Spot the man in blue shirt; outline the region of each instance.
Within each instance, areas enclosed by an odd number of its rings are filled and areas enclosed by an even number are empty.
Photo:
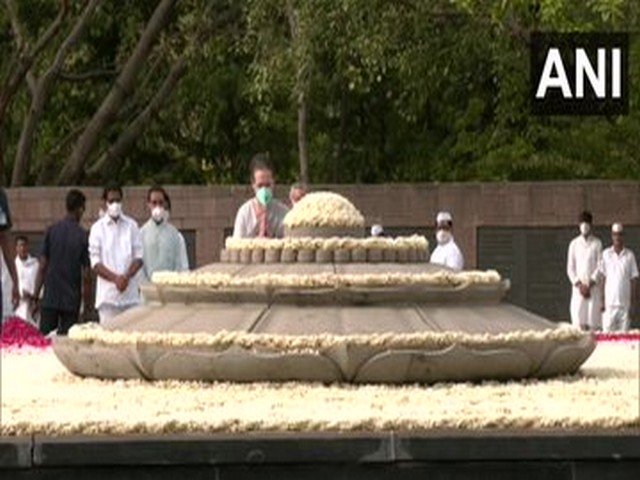
[[[91,292],[91,281],[88,250],[88,232],[79,224],[85,210],[86,197],[78,190],[74,189],[68,192],[66,199],[67,216],[54,224],[46,231],[35,290],[35,299],[39,298],[40,290],[44,284],[44,295],[41,302],[41,311],[40,330],[45,335],[56,329],[58,335],[66,335],[70,327],[78,322],[83,290],[85,312],[92,307]]]

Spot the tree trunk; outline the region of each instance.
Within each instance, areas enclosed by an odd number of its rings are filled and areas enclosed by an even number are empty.
[[[143,133],[151,121],[165,105],[177,85],[186,72],[187,66],[186,56],[182,55],[174,64],[171,69],[160,88],[155,94],[144,109],[127,127],[120,135],[116,141],[87,172],[89,176],[98,175],[103,175],[113,167],[113,163],[120,159],[129,152],[131,148]]]
[[[305,184],[309,184],[309,167],[308,150],[307,127],[307,117],[308,109],[305,92],[300,92],[298,98],[298,148],[299,152],[300,174],[299,181]]]
[[[286,4],[286,9],[290,29],[292,46],[291,47],[294,53],[296,72],[296,80],[294,89],[296,94],[299,168],[299,181],[307,184],[309,181],[309,170],[308,147],[307,129],[308,119],[308,104],[307,99],[309,84],[308,80],[309,74],[309,58],[307,58],[307,53],[302,44],[303,38],[300,29],[298,14],[295,9],[292,0],[288,0]]]
[[[81,122],[70,130],[48,153],[38,160],[36,168],[38,172],[38,175],[35,184],[38,185],[48,185],[53,183],[57,176],[59,169],[56,168],[55,161],[56,157],[60,155],[62,151],[66,149],[85,128],[87,122]]]
[[[17,148],[15,157],[11,183],[11,187],[18,187],[23,185],[27,174],[29,160],[31,156],[33,141],[38,122],[41,117],[44,108],[46,92],[44,90],[40,81],[37,81],[34,93],[30,107],[26,115]]]
[[[111,125],[127,97],[131,94],[135,87],[135,81],[151,51],[152,46],[169,19],[173,7],[177,0],[160,0],[154,12],[136,46],[110,91],[78,140],[71,153],[69,160],[63,168],[58,178],[58,185],[70,184],[78,181],[82,174],[85,164],[98,142],[100,136],[105,129]]]
[[[18,40],[19,51],[14,62],[10,68],[6,77],[2,82],[0,89],[0,128],[4,128],[7,113],[10,105],[21,84],[27,76],[36,58],[45,48],[58,32],[69,10],[68,0],[62,1],[57,15],[45,31],[38,39],[34,47],[28,51],[18,20],[18,10],[13,0],[5,0],[6,8],[9,15],[13,31]],[[3,185],[6,180],[6,168],[4,154],[4,142],[0,142],[0,174]],[[27,82],[30,87],[32,82]]]
[[[52,63],[42,77],[36,81],[31,104],[24,121],[16,153],[11,185],[15,187],[24,185],[31,156],[34,139],[38,124],[42,116],[45,104],[50,95],[51,89],[62,68],[64,62],[68,54],[85,32],[87,23],[98,5],[103,0],[89,0],[70,33],[60,46]]]
[[[0,119],[4,120],[7,111],[12,99],[22,83],[33,64],[36,58],[49,43],[58,32],[68,11],[68,1],[63,1],[56,17],[43,34],[37,41],[33,49],[20,52],[17,59],[15,67],[11,69],[6,77],[0,90]],[[5,0],[10,16],[17,18],[17,8],[12,0]],[[21,34],[16,31],[18,37]]]
[[[336,183],[340,180],[339,175],[339,166],[343,159],[346,141],[347,129],[347,103],[348,99],[347,88],[343,85],[341,88],[340,111],[339,132],[338,144],[337,145],[336,152],[332,168],[332,183]]]
[[[5,166],[3,154],[4,150],[5,138],[5,133],[4,122],[0,118],[0,187],[4,186],[6,177],[5,176]]]

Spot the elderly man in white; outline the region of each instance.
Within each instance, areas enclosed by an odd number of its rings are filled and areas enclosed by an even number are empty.
[[[438,213],[436,219],[436,239],[438,244],[432,253],[430,260],[431,263],[440,264],[448,267],[456,271],[461,271],[464,267],[464,259],[461,251],[455,242],[452,232],[453,227],[451,213],[442,211]]]
[[[122,189],[118,186],[108,186],[104,189],[103,198],[105,204],[106,214],[92,225],[89,237],[89,253],[91,265],[98,277],[97,282],[95,305],[100,317],[100,323],[108,325],[115,316],[140,303],[140,297],[137,273],[143,265],[143,249],[140,232],[135,221],[122,213]]]
[[[603,251],[600,272],[604,278],[604,304],[605,308],[603,322],[604,331],[608,332],[621,331],[628,331],[630,323],[630,309],[634,302],[634,291],[639,273],[634,253],[624,246],[623,233],[623,226],[619,223],[614,223],[611,230],[612,234],[612,246]]]
[[[601,311],[602,305],[601,288],[598,284],[599,274],[599,266],[602,256],[602,242],[592,234],[592,228],[593,218],[591,212],[585,211],[579,215],[579,226],[580,234],[571,241],[568,249],[567,262],[567,274],[572,286],[572,294],[570,306],[571,321],[573,325],[585,330],[601,330]]]

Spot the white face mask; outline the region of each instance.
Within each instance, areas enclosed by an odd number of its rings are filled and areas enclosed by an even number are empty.
[[[116,219],[121,215],[122,211],[122,206],[121,202],[112,202],[107,205],[107,213],[112,219]]]
[[[158,224],[161,223],[165,220],[166,212],[163,206],[155,206],[151,211],[151,215],[153,220]]]
[[[591,229],[591,227],[589,223],[585,222],[581,222],[579,226],[579,228],[581,235],[586,236],[590,233]]]
[[[443,244],[448,243],[451,239],[451,234],[449,231],[443,230],[438,230],[436,233],[436,239],[439,244]]]

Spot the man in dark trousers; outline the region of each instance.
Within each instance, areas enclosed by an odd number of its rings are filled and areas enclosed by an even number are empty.
[[[40,311],[41,315],[40,328],[44,336],[57,329],[57,335],[66,335],[71,326],[78,322],[82,295],[84,291],[84,304],[85,312],[92,307],[91,294],[91,281],[88,248],[88,233],[79,223],[85,211],[86,196],[78,190],[74,189],[68,192],[66,199],[67,216],[48,228],[45,235],[35,289],[35,299],[39,298],[40,290],[44,284],[44,295],[41,301]]]
[[[19,300],[19,291],[17,274],[15,267],[13,246],[8,234],[12,226],[11,217],[5,190],[0,186],[0,246],[13,284],[12,293],[12,298],[13,308],[17,307]],[[2,316],[2,288],[0,284],[0,320]]]

